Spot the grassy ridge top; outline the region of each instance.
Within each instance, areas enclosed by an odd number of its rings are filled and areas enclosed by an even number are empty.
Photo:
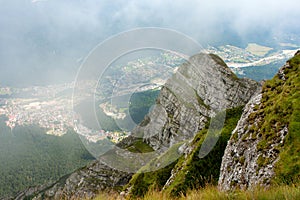
[[[284,83],[282,81],[278,81],[278,77],[274,77],[274,80],[269,83],[272,87],[273,84],[276,90],[281,91],[281,93],[274,95],[273,106],[274,110],[273,113],[277,111],[277,123],[283,122],[287,123],[288,127],[288,134],[285,140],[284,148],[282,150],[280,154],[280,159],[276,166],[275,170],[276,174],[275,182],[287,184],[298,183],[300,179],[300,53],[288,61],[288,64],[291,66],[284,69],[284,73],[286,79]],[[276,120],[274,117],[273,120]]]

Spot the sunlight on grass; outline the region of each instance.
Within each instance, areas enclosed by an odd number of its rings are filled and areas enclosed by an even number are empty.
[[[296,200],[300,199],[300,187],[297,185],[293,185],[291,186],[278,186],[268,189],[260,187],[250,190],[239,190],[227,192],[221,191],[220,192],[216,186],[207,186],[204,188],[197,190],[192,190],[188,191],[186,195],[182,195],[178,197],[171,197],[164,192],[158,191],[153,190],[149,192],[142,198],[137,198],[137,200],[211,200],[209,199],[216,200]],[[102,193],[94,200],[121,200],[127,198],[122,197],[117,193]]]

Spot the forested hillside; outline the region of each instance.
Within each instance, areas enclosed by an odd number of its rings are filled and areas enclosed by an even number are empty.
[[[68,133],[61,137],[54,136],[46,134],[44,129],[34,125],[22,127],[18,126],[12,130],[4,124],[5,117],[1,116],[0,119],[0,173],[0,197],[3,197],[11,195],[30,186],[46,183],[50,181],[54,181],[64,175],[72,172],[76,169],[85,165],[94,159],[84,147],[77,134],[72,131],[68,131]]]

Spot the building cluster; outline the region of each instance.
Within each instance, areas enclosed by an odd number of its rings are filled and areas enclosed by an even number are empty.
[[[70,95],[64,92],[72,87],[72,84],[64,84],[62,85],[53,86],[41,87],[34,87],[19,89],[15,89],[16,93],[14,92],[15,98],[11,97],[0,98],[0,116],[2,115],[6,116],[6,125],[12,129],[18,126],[30,125],[34,124],[46,129],[48,134],[59,136],[64,135],[71,128],[91,142],[96,142],[108,138],[114,142],[119,141],[126,133],[109,132],[104,130],[99,130],[95,131],[90,129],[79,123],[80,116],[73,111],[72,102]],[[23,97],[20,97],[21,93]]]
[[[42,101],[37,99],[7,99],[5,104],[1,106],[0,110],[0,114],[8,116],[7,117],[6,125],[13,129],[17,125],[24,125],[35,124],[41,127],[51,130],[57,134],[55,135],[62,135],[66,132],[68,127],[73,127],[73,113],[70,100],[62,99],[55,99],[47,101],[46,100]],[[60,132],[60,134],[57,133]]]
[[[96,143],[97,141],[107,139],[114,143],[118,143],[119,142],[130,134],[130,132],[123,131],[117,132],[119,131],[114,131],[96,130],[98,131],[94,130],[88,128],[82,124],[78,123],[75,123],[74,130],[79,134],[85,138],[90,142]]]
[[[224,45],[226,46],[214,47],[210,47],[206,50],[210,53],[220,56],[225,62],[244,63],[248,63],[253,62],[259,59],[258,57],[252,54],[244,49],[237,47],[229,45]]]

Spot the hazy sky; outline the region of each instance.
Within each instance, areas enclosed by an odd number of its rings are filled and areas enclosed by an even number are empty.
[[[272,43],[274,38],[279,38],[279,42],[294,38],[293,34],[298,34],[300,29],[298,4],[298,0],[228,0],[224,1],[218,0],[126,0],[116,0],[112,1],[102,0],[0,0],[0,84],[31,83],[38,83],[42,80],[58,80],[67,77],[72,79],[80,63],[78,61],[86,55],[97,44],[112,35],[132,28],[154,26],[169,28],[185,33],[204,45],[229,44],[242,45],[247,42],[257,42]]]

